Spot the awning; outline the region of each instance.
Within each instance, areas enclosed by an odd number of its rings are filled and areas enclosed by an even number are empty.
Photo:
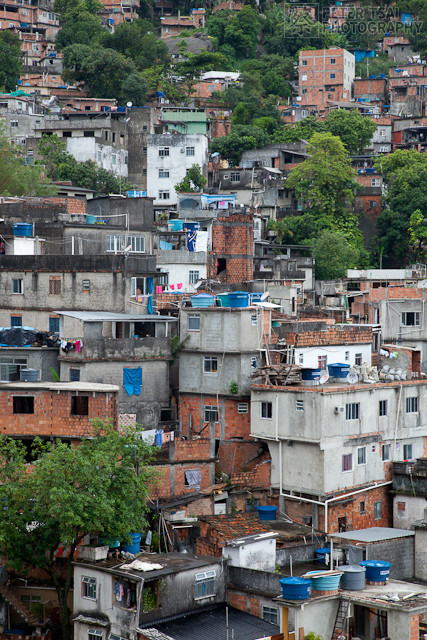
[[[277,174],[282,174],[282,170],[281,172],[279,169],[271,167],[263,167],[266,171]]]

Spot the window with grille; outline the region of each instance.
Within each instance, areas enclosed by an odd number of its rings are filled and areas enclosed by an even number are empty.
[[[11,316],[11,328],[14,327],[22,327],[22,316]]]
[[[200,276],[200,272],[197,270],[189,270],[189,284],[193,284],[192,285],[196,284],[199,280]]]
[[[60,295],[61,293],[61,282],[60,278],[53,277],[49,277],[49,294],[52,295]]]
[[[342,457],[342,471],[345,472],[352,471],[353,465],[352,458],[352,454],[344,454]]]
[[[387,414],[387,400],[380,400],[379,403],[379,416],[386,416]]]
[[[190,314],[188,320],[188,327],[189,331],[200,331],[200,315],[198,314]]]
[[[24,279],[21,278],[17,279],[12,279],[12,294],[23,294],[23,280]]]
[[[218,407],[216,406],[205,405],[204,408],[204,422],[212,422],[217,423],[219,420]]]
[[[271,419],[272,417],[272,403],[270,402],[261,402],[260,408],[261,414],[261,418],[266,419]]]
[[[238,403],[238,412],[239,414],[243,414],[248,413],[248,403]]]
[[[186,147],[186,156],[195,156],[195,147],[189,146],[190,147]]]
[[[159,157],[168,157],[169,155],[169,147],[159,147]]]
[[[167,169],[159,169],[159,173],[158,177],[161,179],[165,178],[169,178],[169,170]]]
[[[112,251],[117,252],[121,252],[122,250],[123,243],[123,239],[121,235],[107,235],[106,238],[106,251],[108,252]]]
[[[49,320],[49,332],[58,333],[59,333],[59,324],[60,320],[59,317],[50,317]]]
[[[76,369],[70,368],[69,373],[69,378],[71,382],[76,382],[80,381],[80,369]]]
[[[92,577],[84,576],[83,575],[82,580],[81,591],[82,597],[91,599],[96,600],[97,594],[97,588],[96,579]]]
[[[418,411],[418,397],[416,396],[414,397],[410,397],[406,398],[406,413],[417,413]]]
[[[359,419],[360,415],[360,403],[347,403],[346,406],[346,420],[354,420]]]
[[[263,606],[262,609],[262,614],[263,620],[275,625],[279,624],[278,623],[278,612],[277,608],[267,607],[269,606]]]
[[[88,396],[82,396],[71,396],[71,415],[83,416],[87,416],[89,412],[88,402],[89,400]]]
[[[405,444],[403,450],[403,456],[404,460],[411,460],[412,458],[412,444]]]
[[[390,459],[390,444],[383,444],[381,450],[382,457],[382,461],[389,461]]]
[[[218,369],[218,366],[217,357],[204,357],[204,362],[203,366],[205,374],[206,373],[217,373]]]
[[[231,172],[230,177],[230,182],[240,182],[241,176],[240,172]]]
[[[323,356],[318,356],[318,368],[322,369],[326,369],[327,363],[327,356],[325,355],[321,355]]]
[[[357,451],[358,456],[357,461],[358,465],[365,465],[366,463],[366,447],[359,447]]]
[[[144,253],[145,251],[145,237],[143,236],[129,236],[128,241],[129,244],[131,248],[130,249],[131,252],[140,253]]]
[[[304,411],[304,401],[302,400],[297,400],[296,403],[296,410],[299,411]]]
[[[216,595],[216,586],[215,582],[216,574],[214,570],[201,573],[195,574],[195,599],[199,599],[208,597]]]
[[[166,190],[160,190],[159,192],[158,199],[161,200],[166,200],[170,199],[170,192]]]

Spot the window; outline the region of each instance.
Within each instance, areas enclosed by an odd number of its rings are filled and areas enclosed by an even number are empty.
[[[390,459],[390,444],[383,444],[381,448],[381,451],[382,461],[389,461]]]
[[[362,364],[362,355],[361,353],[357,353],[356,355],[355,353],[355,365],[361,366]]]
[[[55,333],[59,333],[59,321],[60,321],[59,317],[49,317],[49,332]]]
[[[168,157],[169,155],[169,147],[159,147],[159,157]]]
[[[128,242],[130,247],[130,251],[132,252],[139,253],[144,253],[145,251],[145,237],[143,236],[129,236],[128,238]]]
[[[17,279],[12,279],[12,294],[23,294],[23,280],[24,279],[21,278]]]
[[[70,382],[76,382],[80,381],[80,369],[76,369],[70,368],[69,373],[69,378]]]
[[[16,316],[11,316],[11,328],[14,327],[22,327],[22,316],[20,316],[14,315]]]
[[[186,147],[186,156],[194,156],[195,154],[195,147],[189,146],[191,147]]]
[[[218,423],[219,419],[218,408],[217,406],[204,405],[204,422],[211,422]]]
[[[44,617],[44,607],[41,601],[41,596],[31,595],[21,595],[21,601],[32,614],[38,618],[43,619]]]
[[[100,162],[102,161],[102,153],[101,151],[97,151],[97,161]]]
[[[359,419],[360,415],[360,403],[347,403],[346,406],[346,420],[354,420]]]
[[[350,359],[350,355],[349,351],[346,351],[345,354],[345,361],[349,361]]]
[[[116,154],[112,154],[112,165],[116,165],[116,162],[117,158]]]
[[[251,368],[256,369],[257,367],[257,360],[256,356],[253,356],[250,358],[250,362]]]
[[[0,360],[0,379],[4,381],[16,381],[20,379],[20,368],[27,368],[28,364],[27,358],[2,357]]]
[[[49,295],[61,295],[61,279],[58,277],[50,277],[49,280]]]
[[[302,66],[307,66],[307,60],[302,60]]]
[[[298,357],[298,364],[302,365],[304,362],[304,357],[303,353],[300,353]]]
[[[360,511],[361,514],[366,513],[366,505],[365,501],[361,501],[359,505]]]
[[[419,326],[420,324],[420,313],[418,312],[403,312],[402,315],[401,324],[404,326]]]
[[[205,357],[204,358],[203,369],[205,373],[216,373],[218,370],[218,364],[217,357],[209,356]]]
[[[88,401],[89,400],[88,396],[71,396],[71,415],[83,416],[87,416],[89,412]]]
[[[143,125],[142,130],[143,132],[147,132],[148,130],[148,129],[147,125]]]
[[[299,411],[304,411],[304,404],[303,400],[297,400],[296,403],[296,410]]]
[[[261,418],[266,419],[271,419],[272,417],[272,403],[270,402],[261,402]]]
[[[99,640],[103,637],[103,633],[101,630],[97,629],[88,629],[88,640]]]
[[[379,187],[381,186],[381,182],[380,178],[372,178],[371,181],[371,187]]]
[[[403,459],[406,460],[411,460],[412,458],[412,444],[405,444],[403,448]]]
[[[18,121],[16,120],[11,120],[10,123],[10,127],[14,127],[17,128],[18,126]]]
[[[200,272],[197,270],[189,270],[189,284],[195,285],[199,280],[200,278]]]
[[[86,137],[93,137],[95,136],[95,132],[93,131],[84,131],[83,136]]]
[[[142,151],[143,155],[147,155],[147,147],[143,147]]]
[[[365,465],[366,463],[366,447],[359,447],[357,451],[358,455],[357,462],[358,465]]]
[[[213,570],[201,573],[195,574],[195,599],[199,599],[204,598],[215,595],[216,591],[215,579],[216,575],[215,571]]]
[[[406,413],[417,413],[418,411],[418,397],[416,396],[414,397],[410,397],[406,398]]]
[[[353,466],[352,458],[352,454],[344,454],[342,457],[342,471],[345,472],[352,471],[352,464]]]
[[[244,414],[248,413],[248,403],[238,403],[238,413],[240,414]]]
[[[90,291],[90,280],[83,280],[82,283],[82,291]]]
[[[169,200],[170,198],[170,192],[167,190],[160,190],[159,192],[158,199],[161,200]]]
[[[159,176],[158,174],[159,179],[168,178],[169,178],[169,169],[159,169]]]
[[[258,322],[257,321],[258,319],[256,314],[252,314],[254,315],[251,315],[251,326],[257,326]]]
[[[245,511],[246,513],[257,512],[257,507],[261,505],[259,505],[259,500],[260,499],[251,497],[251,498],[245,500]]]
[[[83,575],[82,580],[81,594],[83,598],[87,598],[95,600],[97,596],[96,579],[92,577],[84,576]],[[93,631],[94,630],[89,630],[89,633]]]
[[[200,331],[200,314],[190,314],[188,318],[188,330],[191,331]]]
[[[387,400],[380,400],[379,403],[379,416],[386,416],[387,414]]]
[[[330,63],[331,65],[336,63],[336,59],[335,58],[331,58],[330,61]]]
[[[381,501],[377,501],[379,502],[374,502],[374,520],[380,520],[382,517]]]
[[[34,397],[28,396],[13,396],[13,414],[34,414]]]
[[[323,356],[318,356],[318,368],[322,369],[326,369],[327,363],[327,356],[325,355]]]
[[[240,182],[240,172],[232,172],[230,175],[230,182]]]
[[[262,614],[263,620],[271,623],[272,624],[277,625],[278,623],[278,612],[277,608],[267,607],[269,606],[263,606],[262,609]]]
[[[140,296],[144,296],[149,294],[148,279],[144,277],[141,278],[133,277],[131,279],[131,297],[137,298]]]
[[[106,238],[106,251],[109,252],[120,252],[122,251],[123,241],[123,237],[120,235],[107,235]]]
[[[302,74],[301,79],[302,82],[307,81],[307,75],[303,75]]]
[[[330,73],[330,79],[335,79],[335,73]]]
[[[397,507],[398,511],[405,511],[406,509],[406,503],[402,501],[398,501],[400,502],[397,502]]]

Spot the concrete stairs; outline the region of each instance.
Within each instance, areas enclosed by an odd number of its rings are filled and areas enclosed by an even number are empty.
[[[38,627],[42,624],[39,618],[33,615],[29,609],[21,602],[20,596],[16,594],[13,590],[9,589],[6,585],[0,585],[0,593],[3,597],[8,603],[25,621],[29,626],[34,627]]]

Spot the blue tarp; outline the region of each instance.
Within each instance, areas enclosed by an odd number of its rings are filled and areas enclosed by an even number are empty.
[[[153,277],[148,277],[150,278],[147,278],[148,283],[148,287],[149,297],[147,305],[147,310],[149,314],[153,314],[153,302],[152,298],[153,290],[153,281],[154,281]]]
[[[129,396],[131,395],[135,395],[139,396],[141,392],[142,382],[142,370],[141,366],[136,368],[123,368],[123,384]]]

